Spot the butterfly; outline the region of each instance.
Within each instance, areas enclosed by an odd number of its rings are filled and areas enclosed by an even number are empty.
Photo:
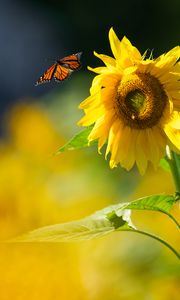
[[[38,85],[52,80],[53,77],[56,81],[62,81],[69,77],[73,71],[80,69],[81,65],[80,60],[82,53],[83,52],[78,52],[80,53],[73,54],[57,60],[54,64],[47,69],[44,73],[37,81],[35,85]]]

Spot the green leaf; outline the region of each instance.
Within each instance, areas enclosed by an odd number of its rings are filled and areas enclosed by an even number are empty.
[[[150,210],[162,212],[166,214],[179,226],[178,222],[175,219],[169,212],[176,200],[172,195],[154,195],[146,197],[127,203],[122,203],[115,205],[110,206],[103,209],[90,216],[80,220],[61,224],[57,224],[44,227],[34,230],[24,235],[10,241],[8,242],[61,242],[74,241],[87,240],[103,236],[111,232],[116,231],[134,231],[138,232],[132,223],[130,218],[131,210]]]
[[[174,196],[170,195],[151,195],[153,196],[144,197],[131,202],[125,205],[124,208],[128,209],[145,210],[151,210],[158,211],[169,214],[169,212],[174,204],[176,203],[176,200]]]
[[[86,127],[86,128],[75,135],[63,146],[59,148],[55,154],[56,155],[57,155],[67,150],[72,150],[79,149],[84,147],[88,147],[89,145],[88,137],[93,127],[94,126],[88,126],[90,127]]]
[[[144,197],[126,204],[124,205],[123,209],[146,210],[156,211],[161,212],[169,216],[177,226],[179,228],[180,228],[180,224],[178,222],[174,217],[174,216],[170,214],[170,211],[172,207],[177,201],[178,197],[176,195],[175,197],[171,195],[154,195],[152,196]]]
[[[118,229],[119,230],[132,229],[134,228],[131,222],[130,217],[130,211],[121,209],[116,215],[115,211],[116,209],[122,207],[123,204],[119,204],[117,205],[111,206],[99,211],[92,215],[83,219],[77,221],[43,227],[30,232],[24,235],[10,241],[8,242],[63,242],[74,241],[87,240],[103,236]]]

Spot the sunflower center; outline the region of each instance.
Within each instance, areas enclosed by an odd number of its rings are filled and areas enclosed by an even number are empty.
[[[133,128],[140,129],[150,128],[156,125],[159,121],[162,116],[166,106],[168,98],[161,84],[157,78],[148,73],[134,73],[136,74],[124,75],[121,81],[118,86],[117,91],[115,103],[115,109],[117,114],[119,118],[121,118],[126,125]]]
[[[135,91],[130,91],[127,95],[125,100],[126,104],[133,112],[134,109],[134,112],[138,112],[144,105],[145,101],[145,96],[142,91],[138,90],[133,90]]]

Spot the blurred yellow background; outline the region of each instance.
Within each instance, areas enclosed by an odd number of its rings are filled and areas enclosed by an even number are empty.
[[[158,193],[174,193],[174,187],[169,173],[160,169],[155,172],[149,169],[145,177],[141,177],[134,168],[130,174],[119,168],[110,171],[107,161],[104,161],[104,155],[98,155],[96,147],[66,152],[58,156],[51,155],[80,129],[76,125],[81,113],[77,108],[79,102],[85,97],[88,90],[78,89],[82,80],[87,80],[78,74],[68,82],[68,89],[62,90],[58,88],[47,94],[45,99],[32,99],[30,104],[16,104],[6,115],[4,125],[7,135],[1,138],[0,147],[0,237],[2,241],[41,226],[64,222],[80,218],[90,214],[106,206],[122,201],[130,201],[146,195]],[[179,268],[177,258],[167,249],[156,241],[132,233],[120,232],[92,241],[60,244],[40,243],[5,244],[1,243],[0,250],[0,300],[41,300],[71,299],[104,300],[134,300],[138,299],[157,300],[179,300]],[[165,215],[155,212],[146,212],[141,211],[133,213],[133,220],[135,225],[155,233],[166,239],[177,249],[179,244],[179,234],[171,220]],[[174,207],[173,213],[178,217],[178,207]]]
[[[58,156],[53,156],[54,152],[80,130],[76,124],[83,114],[78,108],[79,103],[89,95],[90,84],[93,77],[87,70],[87,65],[94,67],[99,65],[99,60],[93,56],[93,50],[112,56],[108,40],[108,31],[112,25],[120,40],[125,34],[142,53],[147,49],[154,49],[153,54],[156,57],[177,45],[179,41],[180,17],[180,0],[153,0],[149,2],[142,0],[120,1],[46,0],[0,0],[0,54],[1,59],[0,86],[0,241],[0,300],[180,300],[180,271],[177,259],[169,250],[159,243],[146,237],[126,232],[114,233],[96,240],[76,243],[40,243],[4,244],[3,240],[15,237],[30,230],[47,225],[65,222],[81,218],[109,205],[157,193],[174,193],[174,187],[169,173],[159,169],[155,172],[150,168],[145,176],[141,177],[135,168],[129,173],[119,168],[110,171],[108,161],[104,161],[104,154],[98,155],[96,147],[63,153]],[[178,231],[172,221],[165,215],[155,212],[134,211],[132,218],[136,227],[158,234],[178,249],[180,243]],[[34,87],[36,80],[57,58],[83,51],[81,70],[73,73],[70,79],[60,84],[53,82]],[[178,218],[178,205],[173,210],[173,214]]]

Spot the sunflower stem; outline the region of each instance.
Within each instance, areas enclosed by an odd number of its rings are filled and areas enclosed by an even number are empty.
[[[180,260],[180,253],[177,252],[169,243],[155,235],[152,234],[141,230],[137,230],[127,229],[124,231],[129,231],[134,232],[145,235],[154,239],[158,241],[162,244],[164,245],[175,254],[178,259]]]
[[[177,226],[179,230],[180,229],[180,225],[177,220],[173,217],[174,216],[166,212],[166,215],[169,216],[169,219],[170,217]]]
[[[167,146],[166,149],[166,159],[169,164],[173,178],[176,190],[176,195],[178,201],[180,198],[180,160],[178,160],[178,155],[174,152]]]

